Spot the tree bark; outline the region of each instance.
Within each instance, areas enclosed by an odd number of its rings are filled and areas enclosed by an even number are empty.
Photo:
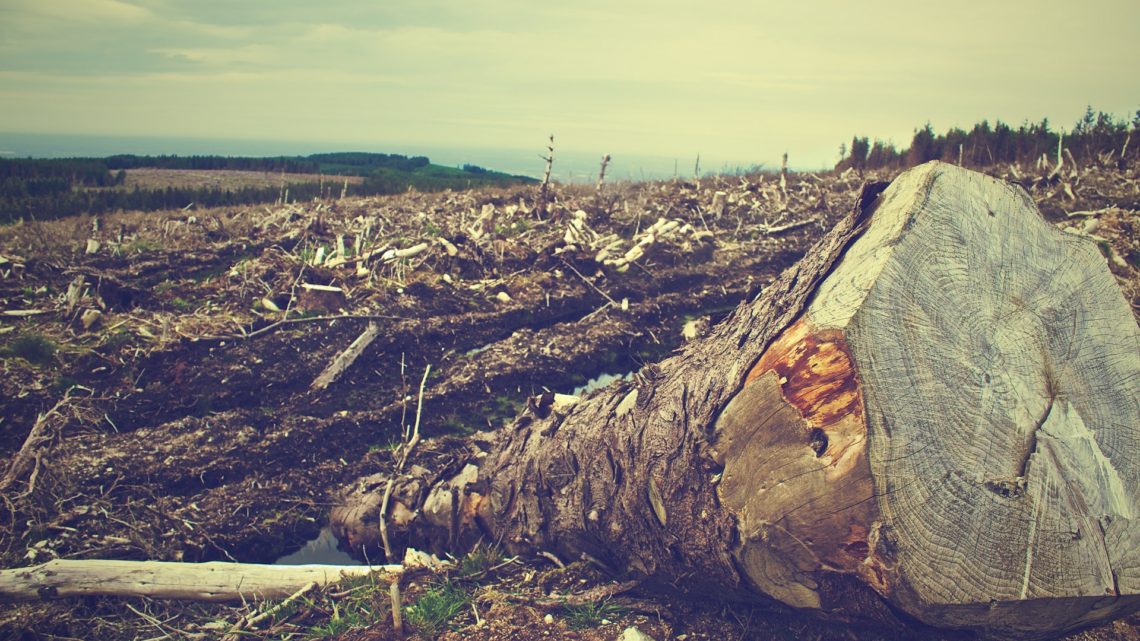
[[[1048,226],[1023,190],[982,175],[936,161],[903,173],[880,195],[881,186],[866,189],[855,211],[759,297],[677,354],[566,408],[538,401],[454,476],[439,477],[419,468],[399,480],[390,526],[417,544],[459,549],[479,535],[502,541],[514,552],[549,551],[566,560],[584,556],[652,583],[734,598],[770,598],[795,608],[841,618],[915,623],[1021,638],[1047,637],[1119,616],[1140,608],[1140,529],[1135,525],[1140,468],[1140,338],[1135,319],[1094,244]],[[366,481],[333,516],[341,536],[356,545],[374,543],[374,492]]]

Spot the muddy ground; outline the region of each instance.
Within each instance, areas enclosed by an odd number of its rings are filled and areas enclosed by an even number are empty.
[[[0,455],[5,461],[0,518],[0,568],[21,567],[56,558],[273,561],[317,536],[341,490],[360,477],[393,468],[393,449],[416,416],[421,378],[430,365],[422,399],[422,430],[428,438],[411,462],[431,467],[475,431],[499,428],[538,392],[569,392],[600,374],[625,374],[662,357],[756,294],[854,203],[862,183],[889,175],[835,174],[754,175],[555,189],[552,203],[541,202],[538,188],[322,201],[279,206],[117,215],[15,225],[0,229]],[[505,559],[487,552],[445,573],[414,575],[406,584],[409,600],[454,588],[468,597],[461,610],[440,625],[411,628],[421,638],[519,639],[536,638],[614,639],[632,624],[656,639],[887,638],[888,632],[829,626],[782,611],[704,602],[699,595],[661,595],[621,589],[588,566],[557,567],[545,559]],[[991,173],[1024,183],[1050,221],[1097,239],[1134,308],[1140,307],[1137,168],[1067,168],[1059,178],[1045,181],[1048,169],[999,167]],[[0,638],[213,638],[250,609],[135,600],[91,599],[80,602],[0,606]],[[305,598],[256,634],[268,638],[393,638],[385,603],[367,585]],[[372,323],[379,335],[334,383],[314,389],[313,381]],[[1073,638],[1139,639],[1134,620],[1116,623]]]

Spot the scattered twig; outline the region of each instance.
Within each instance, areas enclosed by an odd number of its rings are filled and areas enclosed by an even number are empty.
[[[614,299],[583,276],[575,267],[565,260],[561,261],[572,271],[587,285],[606,299],[611,304],[620,307],[620,306]]]
[[[586,321],[610,308],[614,304],[608,301],[601,306],[587,314],[578,319],[576,323],[580,324],[586,322]]]
[[[538,556],[540,556],[549,560],[553,563],[559,568],[565,568],[565,563],[560,560],[556,555],[548,551],[543,550],[538,552]]]
[[[767,227],[762,227],[761,231],[762,231],[767,235],[772,235],[785,232],[817,222],[818,217],[813,217],[804,220],[796,221],[782,225]]]
[[[580,593],[560,596],[556,598],[540,599],[536,600],[536,604],[543,607],[566,605],[580,605],[604,601],[618,594],[630,591],[636,588],[642,583],[638,580],[631,580],[623,582],[609,583],[589,589]]]
[[[12,459],[3,477],[0,481],[0,494],[6,494],[11,487],[27,470],[32,463],[38,460],[40,446],[46,439],[45,433],[49,427],[51,418],[59,414],[59,410],[70,402],[70,396],[65,393],[64,398],[59,401],[46,413],[39,415],[20,449]]]
[[[272,607],[254,616],[252,612],[236,622],[223,638],[223,641],[237,641],[240,637],[240,632],[254,628],[267,619],[273,617],[285,607],[318,587],[318,582],[312,581],[307,584],[297,591]]]
[[[509,558],[497,564],[479,572],[467,576],[464,578],[471,580],[478,579],[499,569],[518,562],[520,558],[516,555]]]
[[[293,303],[296,298],[296,291],[302,279],[307,264],[303,261],[297,275],[292,284],[290,292],[290,296],[284,311],[284,318],[288,318],[288,316],[293,307]]]
[[[41,469],[43,454],[43,452],[36,452],[32,471],[29,477],[26,489],[20,494],[18,498],[25,498],[30,495],[35,491],[37,481]]]
[[[280,320],[253,331],[225,336],[204,336],[198,338],[222,340],[254,338],[280,329],[288,325],[318,322],[325,322],[341,320],[408,320],[403,317],[388,315],[366,314],[340,314],[287,319]]]
[[[171,631],[179,633],[186,636],[190,636],[189,632],[172,626],[167,622],[163,622],[148,613],[138,610],[128,603],[126,607],[164,635],[157,638],[169,638]],[[173,617],[167,621],[176,619],[178,617]]]

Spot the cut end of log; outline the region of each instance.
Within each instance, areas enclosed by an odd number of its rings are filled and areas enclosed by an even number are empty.
[[[1056,634],[1140,607],[1140,530],[1135,523],[1140,492],[1140,336],[1133,315],[1094,245],[1046,224],[1023,191],[992,178],[943,163],[930,163],[904,173],[875,201],[867,228],[818,287],[805,312],[769,345],[716,423],[716,458],[724,467],[719,497],[736,518],[740,542],[735,554],[745,574],[762,591],[796,608],[827,609],[826,578],[835,575],[853,576],[901,610],[931,625],[980,629],[1023,638]]]

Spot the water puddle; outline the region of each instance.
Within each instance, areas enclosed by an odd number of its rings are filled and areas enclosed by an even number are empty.
[[[463,353],[462,358],[470,358],[479,354],[487,350],[496,343],[490,342],[485,344],[471,349]]]
[[[276,565],[296,565],[315,564],[338,565],[364,565],[338,548],[339,541],[329,528],[323,528],[319,533],[318,537],[308,542],[300,550],[275,560]]]
[[[570,394],[574,396],[582,396],[600,388],[604,387],[617,380],[628,380],[636,371],[629,371],[622,373],[603,373],[574,389]]]

